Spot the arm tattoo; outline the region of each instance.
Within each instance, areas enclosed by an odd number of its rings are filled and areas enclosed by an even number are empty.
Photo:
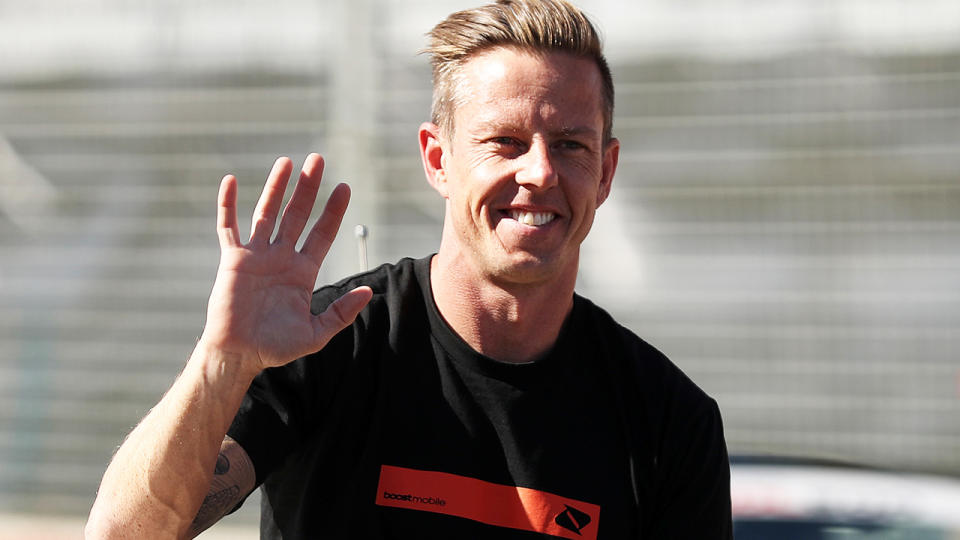
[[[214,475],[221,476],[229,472],[230,466],[230,462],[228,457],[221,451],[218,456],[215,466]]]
[[[197,524],[212,525],[236,504],[240,491],[238,486],[234,485],[229,487],[207,495],[204,500],[193,523],[194,529],[197,529]]]
[[[212,479],[210,488],[190,528],[191,537],[195,536],[215,523],[238,504],[243,498],[253,490],[255,482],[255,473],[252,462],[241,446],[229,437],[225,437],[214,468],[214,475]]]

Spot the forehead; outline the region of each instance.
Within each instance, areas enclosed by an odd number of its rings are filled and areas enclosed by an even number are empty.
[[[601,73],[593,60],[561,52],[541,53],[501,47],[497,47],[471,57],[463,66],[458,86],[459,104],[455,113],[457,124],[464,126],[496,123],[545,122],[572,128],[590,127],[599,133],[602,122],[603,98]]]

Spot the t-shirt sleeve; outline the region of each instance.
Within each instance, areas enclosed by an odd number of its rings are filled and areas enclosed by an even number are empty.
[[[298,403],[301,399],[277,388],[296,389],[297,369],[290,366],[284,366],[260,374],[253,382],[248,390],[234,419],[228,433],[246,452],[253,462],[256,475],[256,485],[260,486],[270,473],[278,468],[297,445],[297,418],[307,414]],[[302,362],[310,360],[306,358],[295,361]]]
[[[619,384],[613,385],[623,401],[626,421],[633,427],[627,430],[629,451],[633,455],[634,479],[642,538],[661,540],[731,540],[732,536],[729,463],[720,411],[717,404],[664,355],[597,308],[593,319],[602,338],[596,340],[604,357],[626,359],[622,362],[612,361],[608,367]]]
[[[257,486],[261,485],[270,474],[282,466],[293,452],[322,425],[331,399],[354,349],[355,324],[339,333],[320,351],[281,367],[267,369],[255,378],[245,396],[227,434],[243,448],[254,464]],[[327,291],[315,292],[313,312],[323,311],[325,298],[317,299],[318,295]]]
[[[660,459],[660,476],[652,538],[662,539],[719,540],[732,540],[732,534],[729,463],[719,408],[713,399],[706,398],[683,419],[678,419],[668,428],[672,435],[666,439]]]

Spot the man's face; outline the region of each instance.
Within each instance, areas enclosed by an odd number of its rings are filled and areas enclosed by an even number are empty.
[[[468,259],[473,268],[488,278],[517,284],[542,282],[561,273],[577,272],[579,248],[593,222],[595,210],[607,197],[618,157],[619,144],[615,139],[604,146],[602,86],[599,71],[593,61],[563,53],[535,54],[510,48],[495,48],[473,57],[464,64],[452,138],[443,139],[441,165],[432,183],[447,200],[447,219],[452,227],[462,256]]]

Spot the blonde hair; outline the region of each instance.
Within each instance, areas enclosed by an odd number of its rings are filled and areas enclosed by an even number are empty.
[[[563,52],[593,60],[599,69],[603,87],[603,136],[605,144],[611,139],[614,93],[611,73],[603,54],[600,36],[588,18],[577,8],[563,0],[497,0],[496,3],[454,13],[438,24],[428,33],[429,45],[423,52],[429,54],[433,72],[433,85],[432,120],[448,136],[453,133],[453,116],[460,99],[464,98],[459,92],[461,68],[473,55],[494,47],[512,47],[538,53]]]

